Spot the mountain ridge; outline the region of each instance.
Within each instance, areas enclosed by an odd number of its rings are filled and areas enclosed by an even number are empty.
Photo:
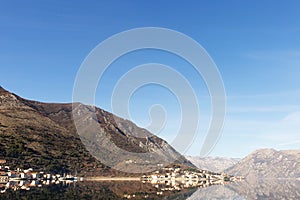
[[[223,172],[230,167],[234,165],[239,161],[242,159],[236,158],[217,157],[212,157],[210,156],[206,157],[190,156],[186,156],[187,159],[191,161],[194,165],[200,169],[203,169],[220,173]]]
[[[164,147],[168,151],[163,151],[158,160],[168,156],[176,156],[178,159],[172,164],[178,164],[187,167],[196,168],[193,164],[187,160],[174,149],[165,141],[146,130],[135,125],[134,123],[116,116],[100,108],[88,106],[78,103],[46,103],[24,99],[17,95],[6,90],[0,86],[0,129],[1,157],[7,160],[12,167],[20,167],[24,168],[32,167],[38,170],[46,170],[56,172],[66,171],[65,172],[76,171],[80,174],[85,175],[116,175],[122,173],[105,165],[93,157],[86,149],[82,142],[81,137],[77,134],[77,130],[73,121],[73,109],[77,109],[86,110],[95,109],[95,116],[92,120],[96,125],[102,128],[105,134],[109,136],[115,145],[130,152],[143,153]],[[147,139],[136,137],[139,133],[148,136]],[[124,166],[129,164],[124,162],[117,164]],[[106,154],[102,156],[108,157]]]
[[[249,179],[261,179],[259,178],[270,179],[287,178],[296,179],[300,177],[300,150],[277,150],[268,148],[270,149],[258,149],[254,151],[240,161],[235,165],[225,170],[225,172],[234,175],[240,175],[245,177]]]

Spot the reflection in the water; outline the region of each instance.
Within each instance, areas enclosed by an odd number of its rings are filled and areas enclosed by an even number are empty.
[[[156,194],[161,195],[165,193],[163,192],[170,191],[179,191],[190,188],[204,188],[213,185],[224,185],[229,183],[229,182],[221,180],[209,180],[189,179],[164,179],[160,180],[154,179],[156,180],[149,180],[148,182],[152,184],[153,186],[154,187],[159,190]],[[143,181],[143,183],[147,183],[147,181]]]
[[[231,183],[223,185],[211,185],[207,183],[203,183],[196,187],[194,183],[191,187],[186,187],[184,183],[172,182],[160,183],[152,184],[148,182],[143,183],[139,181],[134,181],[130,182],[126,181],[113,181],[93,182],[89,181],[77,182],[73,182],[70,184],[65,184],[63,181],[58,184],[42,185],[44,187],[30,187],[27,182],[23,182],[23,186],[27,186],[31,188],[29,191],[20,189],[15,191],[11,189],[0,195],[0,199],[129,199],[179,199],[177,200],[186,199],[192,200],[211,199],[272,199],[276,200],[283,199],[300,199],[300,181],[292,180],[272,180],[254,181],[246,180],[241,182]],[[180,190],[175,190],[172,188],[180,188]],[[22,185],[19,181],[17,184]]]
[[[52,174],[41,172],[36,172],[31,168],[25,170],[21,169],[11,170],[9,166],[0,166],[0,193],[4,193],[8,190],[15,190],[13,191],[20,190],[30,190],[30,188],[35,187],[41,187],[44,185],[56,184],[60,184],[61,182],[65,184],[69,184],[78,181],[78,178],[69,174],[68,175]]]
[[[202,188],[214,185],[225,185],[228,181],[237,179],[224,173],[220,174],[202,170],[193,170],[183,169],[179,167],[170,167],[168,168],[164,168],[159,171],[157,171],[150,175],[145,175],[140,178],[136,178],[135,186],[139,190],[128,190],[128,185],[123,185],[125,187],[120,187],[116,192],[115,188],[111,189],[108,186],[108,190],[110,190],[120,198],[153,198],[166,196],[181,195],[185,194],[187,190],[191,191],[191,189]],[[25,170],[19,169],[15,170],[11,170],[7,167],[0,167],[0,189],[1,193],[5,193],[8,191],[28,191],[35,187],[40,188],[43,186],[58,185],[62,186],[77,182],[79,180],[84,180],[70,175],[49,174],[42,172],[34,172],[32,168]],[[107,177],[106,179],[98,179],[103,181],[120,180],[126,180],[126,177],[120,177],[117,179]],[[114,185],[122,185],[122,182],[114,183]],[[105,181],[100,183],[105,185]],[[130,188],[134,185],[131,183]],[[144,185],[142,187],[138,184]],[[26,193],[24,196],[28,196]]]
[[[79,181],[80,179],[70,175],[66,176],[46,174],[42,172],[37,173],[30,169],[26,170],[18,170],[14,171],[3,167],[0,176],[0,198],[5,199],[99,199],[188,199],[192,200],[211,199],[300,199],[300,180],[294,180],[270,179],[264,180],[250,179],[239,182],[227,182],[229,175],[221,174],[207,174],[207,172],[192,172],[179,169],[171,169],[158,172],[147,176],[143,176],[141,180],[131,181],[107,181],[109,180],[95,182],[89,181]]]
[[[5,193],[7,190],[11,190],[15,191],[20,190],[27,190],[27,191],[34,187],[37,187],[48,186],[51,184],[56,184],[69,185],[73,183],[77,182],[77,180],[51,180],[47,179],[49,180],[9,180],[8,182],[4,183],[0,183],[0,191],[1,193]]]
[[[262,179],[260,180],[256,179],[250,180],[252,179],[248,179],[238,184],[232,184],[227,186],[229,189],[248,199],[274,199],[278,200],[285,199],[300,199],[300,180],[294,179]]]
[[[255,179],[253,180],[249,179],[244,181],[236,183],[232,183],[224,186],[212,186],[207,188],[203,188],[198,190],[192,195],[187,199],[192,200],[198,200],[213,199],[217,200],[230,199],[265,199],[280,200],[285,199],[296,200],[300,199],[300,180],[292,179],[285,179],[287,180],[279,179],[267,179],[259,180]]]
[[[130,182],[124,181],[117,181],[109,182],[111,181],[97,182],[84,181],[82,182],[76,182],[76,184],[65,185],[61,183],[56,185],[56,184],[49,185],[44,187],[38,187],[32,188],[28,191],[22,190],[7,190],[5,193],[1,194],[0,199],[126,199],[130,198],[139,199],[185,199],[197,190],[195,189],[184,190],[178,191],[170,191],[166,192],[162,195],[158,194],[159,190],[155,188],[149,183],[143,183],[139,181]]]
[[[131,182],[123,181],[114,181],[92,182],[88,181],[78,182],[75,180],[66,180],[62,181],[56,180],[13,180],[1,185],[1,189],[3,193],[1,197],[9,199],[13,198],[16,199],[21,196],[26,199],[37,198],[44,198],[48,199],[53,198],[68,199],[71,195],[71,197],[80,199],[86,196],[89,196],[95,199],[99,198],[104,199],[128,199],[132,198],[137,199],[185,199],[192,195],[199,187],[209,187],[212,183],[201,181],[198,182],[194,181],[181,182],[173,181],[144,182],[138,181]]]

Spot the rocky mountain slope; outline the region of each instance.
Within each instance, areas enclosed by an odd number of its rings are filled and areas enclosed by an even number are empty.
[[[9,166],[24,168],[31,167],[38,170],[57,172],[77,171],[80,175],[116,175],[121,173],[103,164],[95,158],[93,152],[106,158],[110,157],[112,152],[104,151],[106,149],[101,149],[101,144],[96,142],[100,139],[92,141],[93,137],[82,138],[77,134],[77,130],[74,124],[72,112],[72,104],[44,103],[27,100],[9,92],[0,86],[0,159],[6,159]],[[158,155],[148,162],[159,163],[167,157],[173,157],[177,158],[176,164],[192,168],[196,167],[177,152],[163,140],[150,133],[146,130],[138,127],[132,122],[117,117],[112,114],[101,109],[93,107],[95,116],[87,120],[84,114],[77,119],[81,123],[88,121],[92,121],[97,127],[93,126],[87,127],[85,131],[88,133],[95,133],[98,129],[109,138],[115,145],[121,149],[135,153],[141,153],[154,152],[158,149],[162,149]],[[83,113],[87,110],[92,110],[91,106],[88,106],[78,103],[73,106],[79,113]],[[120,163],[114,163],[117,165],[123,165],[130,168],[134,168],[137,163],[133,162],[135,158],[132,158],[132,163],[128,163],[125,159]],[[88,152],[80,139],[85,139],[85,144],[89,150]],[[138,135],[143,135],[147,137],[138,137]]]
[[[204,157],[190,156],[186,156],[187,159],[191,161],[194,165],[200,169],[203,169],[215,172],[223,172],[230,167],[234,166],[240,159],[238,158],[232,158],[214,157]]]
[[[291,178],[295,179],[300,177],[300,150],[287,150],[277,151],[273,149],[260,149],[255,151],[243,159],[235,165],[227,169],[226,172],[233,175],[241,175],[249,179],[254,178],[252,179],[262,178],[266,179],[287,178]]]

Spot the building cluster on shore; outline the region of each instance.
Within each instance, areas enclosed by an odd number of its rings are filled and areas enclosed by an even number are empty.
[[[147,181],[156,182],[168,180],[180,180],[193,181],[191,180],[206,181],[212,182],[221,181],[233,181],[240,177],[235,177],[228,175],[224,173],[216,173],[205,170],[184,170],[179,167],[170,167],[168,168],[164,168],[160,170],[156,171],[152,174],[150,175],[146,175],[142,176],[142,180]]]
[[[206,170],[184,169],[178,166],[173,167],[163,168],[151,174],[144,175],[140,178],[136,177],[102,177],[99,180],[117,180],[128,181],[132,180],[137,181],[141,180],[144,183],[151,183],[155,188],[156,195],[162,195],[171,191],[180,191],[187,188],[196,187],[202,188],[212,185],[226,185],[228,182],[239,181],[243,179],[243,177],[238,177],[230,176],[224,173],[214,173]],[[58,184],[62,183],[65,184],[76,183],[79,179],[81,182],[84,178],[78,178],[71,175],[49,174],[51,173],[39,172],[35,171],[31,168],[27,169],[21,169],[11,170],[9,166],[1,166],[1,164],[5,164],[6,162],[0,160],[0,192],[3,193],[10,189],[13,190],[30,190],[31,187],[42,187],[43,185]],[[138,194],[124,194],[124,198],[135,198]],[[96,177],[84,180],[98,180],[98,179]],[[146,199],[147,193],[145,197]]]
[[[78,178],[71,175],[49,174],[51,173],[37,172],[35,171],[31,168],[23,170],[23,169],[18,168],[15,170],[11,170],[9,166],[0,166],[0,192],[2,193],[6,192],[7,189],[20,190],[18,189],[26,190],[30,190],[31,187],[42,187],[42,185],[58,184],[61,182],[63,182],[67,184],[78,181]]]
[[[239,181],[243,179],[243,177],[238,177],[230,176],[224,173],[214,173],[209,171],[203,170],[192,171],[190,170],[184,170],[179,167],[172,167],[168,168],[163,168],[162,170],[156,171],[150,175],[145,175],[141,178],[144,183],[151,183],[155,188],[159,189],[156,195],[162,195],[166,191],[179,191],[183,189],[193,187],[197,187],[201,188],[210,186],[211,185],[224,185],[230,182]]]

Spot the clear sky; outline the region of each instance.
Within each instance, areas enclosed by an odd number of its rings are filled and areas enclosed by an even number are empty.
[[[300,1],[277,1],[271,0],[229,1],[120,1],[37,1],[12,1],[0,1],[0,85],[9,90],[23,97],[40,101],[53,102],[70,102],[72,98],[73,84],[78,70],[82,62],[91,50],[102,41],[112,35],[129,29],[141,27],[162,27],[179,31],[191,37],[201,44],[211,56],[218,67],[223,79],[227,94],[227,109],[226,120],[222,136],[211,155],[216,156],[243,157],[255,149],[270,147],[278,149],[300,148],[300,19]],[[167,64],[186,76],[197,93],[201,112],[199,134],[187,154],[198,156],[210,115],[210,99],[203,80],[195,75],[193,70],[187,68],[188,64],[176,56],[163,52],[149,50],[129,54],[116,61],[107,72],[97,91],[96,105],[110,111],[110,96],[115,83],[128,70],[138,65],[150,62]],[[172,94],[163,88],[155,86],[146,86],[134,94],[130,105],[133,121],[142,126],[148,123],[148,108],[154,104],[164,104],[169,120],[160,136],[171,142],[180,117],[178,103]]]

